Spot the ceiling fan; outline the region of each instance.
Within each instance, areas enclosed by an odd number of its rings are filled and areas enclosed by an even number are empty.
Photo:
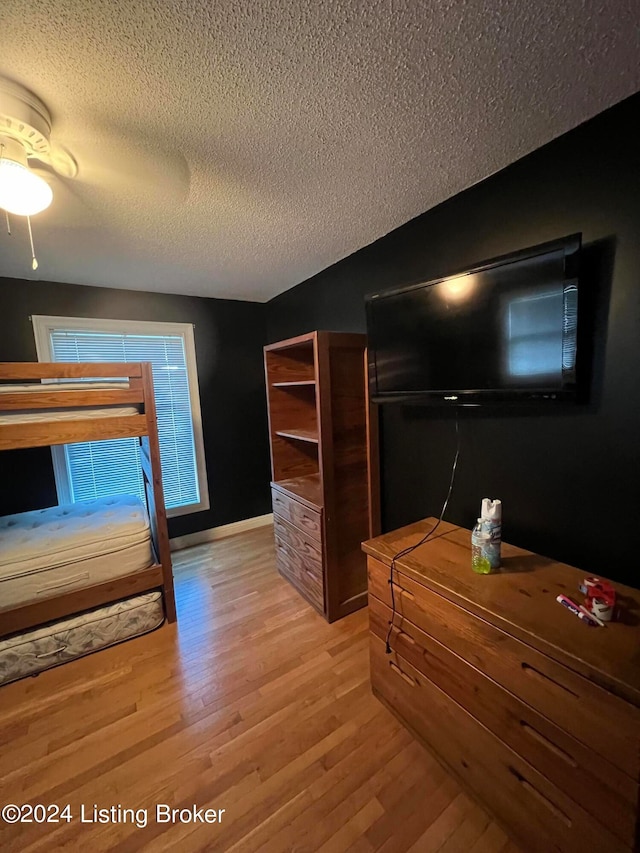
[[[30,218],[46,209],[55,197],[63,201],[62,211],[66,217],[80,204],[85,209],[76,216],[78,224],[86,217],[87,196],[92,188],[103,187],[113,193],[137,192],[141,200],[151,203],[184,201],[188,195],[190,182],[189,167],[184,156],[160,151],[140,134],[115,140],[102,130],[96,132],[96,145],[88,158],[85,149],[81,170],[73,155],[63,146],[52,139],[52,120],[48,108],[36,95],[18,83],[0,76],[0,210],[5,210],[9,232],[8,214],[26,217],[31,245],[33,270],[37,269]],[[80,180],[73,187],[73,179]]]
[[[37,269],[38,264],[33,246],[30,218],[48,207],[53,199],[53,192],[49,183],[29,167],[29,160],[37,160],[55,166],[50,142],[51,118],[46,106],[35,95],[16,83],[0,78],[0,208],[4,209],[7,216],[7,226],[10,234],[8,214],[27,217],[32,254],[32,268]],[[77,165],[70,155],[63,156],[59,160],[58,166],[63,174],[73,178],[77,172]]]

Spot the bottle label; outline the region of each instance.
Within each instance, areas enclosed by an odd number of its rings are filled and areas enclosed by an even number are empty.
[[[484,519],[482,523],[483,532],[489,535],[489,540],[484,545],[483,549],[486,557],[489,561],[492,569],[500,568],[501,562],[501,557],[500,553],[501,547],[501,523],[496,523],[489,519]]]

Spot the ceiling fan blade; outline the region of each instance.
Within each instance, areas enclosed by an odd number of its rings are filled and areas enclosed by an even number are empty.
[[[38,215],[38,220],[49,227],[92,227],[100,224],[102,219],[95,207],[90,203],[88,198],[90,194],[81,182],[59,176],[50,164],[31,160],[29,169],[41,177],[51,186],[53,193],[53,200],[50,207]]]
[[[167,151],[154,135],[141,132],[138,128],[110,125],[102,127],[97,121],[87,125],[87,135],[74,140],[65,140],[66,149],[72,152],[78,168],[77,180],[100,188],[103,192],[116,194],[125,198],[136,198],[138,202],[154,204],[159,200],[180,204],[187,200],[189,192],[191,175],[189,165],[183,153]]]
[[[185,201],[189,193],[190,176],[186,161],[181,162],[175,157],[171,163],[161,161],[140,151],[129,150],[124,146],[119,152],[111,154],[102,153],[94,158],[84,166],[82,174],[85,181],[98,184],[106,190],[145,197],[154,202],[159,199],[180,203]]]

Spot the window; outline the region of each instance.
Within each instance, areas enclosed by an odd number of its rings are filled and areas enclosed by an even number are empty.
[[[34,316],[33,323],[39,361],[106,362],[129,362],[148,361],[152,363],[164,492],[168,516],[173,516],[208,509],[209,503],[204,456],[193,329],[190,324]],[[144,493],[137,439],[126,438],[106,441],[78,443],[52,448],[55,475],[59,502],[64,503],[116,494],[138,494],[144,501]]]
[[[558,319],[563,317],[563,289],[555,288],[546,292],[520,296],[510,300],[507,309],[508,370],[510,376],[519,377],[551,376],[556,374],[563,362],[563,329]]]

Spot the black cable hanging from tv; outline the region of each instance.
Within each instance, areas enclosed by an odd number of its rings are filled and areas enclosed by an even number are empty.
[[[398,552],[392,557],[390,565],[390,574],[388,582],[390,587],[391,600],[392,604],[392,613],[385,642],[386,646],[386,654],[391,654],[393,651],[390,644],[390,640],[395,621],[396,609],[393,575],[396,561],[406,556],[429,540],[429,539],[436,531],[443,520],[453,489],[460,451],[460,434],[458,412],[456,409],[455,423],[456,439],[456,449],[452,467],[450,481],[448,491],[441,510],[440,515],[435,525],[416,543]]]

